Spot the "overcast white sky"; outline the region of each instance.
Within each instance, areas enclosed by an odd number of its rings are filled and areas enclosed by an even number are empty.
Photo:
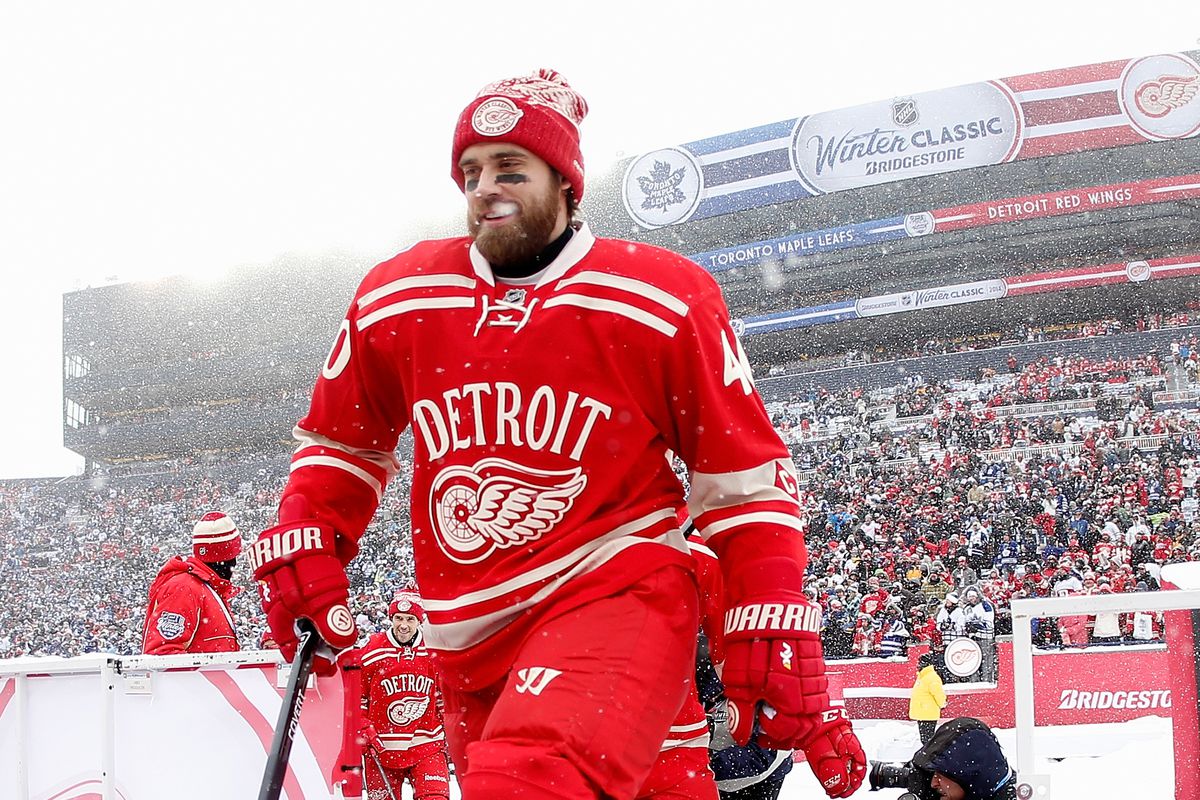
[[[0,295],[0,331],[6,352],[0,416],[8,430],[0,447],[0,478],[70,474],[79,462],[61,448],[61,293],[84,286],[178,274],[218,275],[231,268],[268,262],[285,253],[314,255],[334,250],[383,256],[407,241],[410,229],[458,216],[462,198],[447,176],[450,133],[456,115],[482,84],[544,66],[556,68],[586,97],[592,110],[583,127],[585,159],[593,176],[621,156],[824,110],[970,82],[1118,58],[1194,49],[1200,36],[1200,3],[1195,0],[942,2],[898,3],[699,2],[540,2],[475,3],[352,2],[115,0],[76,2],[0,0],[0,264],[6,277]]]

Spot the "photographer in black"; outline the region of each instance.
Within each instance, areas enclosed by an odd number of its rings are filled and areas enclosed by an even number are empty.
[[[872,791],[885,788],[903,788],[920,800],[1016,800],[1016,776],[1009,764],[994,734],[986,724],[974,718],[962,717],[947,723],[935,732],[932,739],[906,763],[871,762],[869,779]],[[901,800],[910,800],[907,793]]]

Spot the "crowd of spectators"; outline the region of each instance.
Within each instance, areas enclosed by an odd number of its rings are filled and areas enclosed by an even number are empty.
[[[888,390],[813,390],[767,404],[775,422],[795,453],[809,525],[810,564],[806,590],[826,608],[825,646],[833,657],[901,655],[910,644],[962,634],[989,639],[1004,629],[1011,598],[1156,589],[1161,564],[1200,558],[1200,417],[1193,401],[1158,406],[1166,372],[1198,361],[1196,341],[1184,335],[1167,351],[1097,360],[1048,354],[940,383],[912,375]],[[248,538],[271,524],[287,470],[286,453],[274,459],[239,457],[226,463],[172,464],[174,471],[153,476],[104,469],[59,481],[13,481],[0,485],[0,576],[7,596],[0,608],[0,657],[138,652],[148,584],[166,558],[188,551],[190,526],[208,510],[224,510]],[[378,625],[391,592],[412,582],[407,493],[411,464],[404,461],[350,568],[354,607],[364,628]],[[1158,638],[1162,620],[1130,616],[1039,626],[1040,642],[1056,646]],[[255,647],[265,623],[243,560],[234,575],[244,589],[232,605],[242,647]]]
[[[0,546],[5,554],[0,569],[5,601],[0,607],[0,659],[22,656],[72,656],[92,651],[126,655],[138,653],[149,584],[164,562],[174,555],[190,553],[192,525],[208,510],[225,510],[247,539],[274,523],[275,508],[286,478],[287,460],[281,457],[273,469],[259,468],[255,473],[224,481],[180,473],[153,482],[94,477],[59,481],[12,481],[0,486]],[[395,589],[412,583],[411,547],[407,540],[407,475],[403,471],[385,496],[376,517],[361,540],[362,550],[349,569],[356,606],[375,624]],[[244,590],[230,603],[242,649],[255,649],[266,626],[244,557],[235,567],[234,582]],[[231,474],[239,472],[236,461],[227,465]]]

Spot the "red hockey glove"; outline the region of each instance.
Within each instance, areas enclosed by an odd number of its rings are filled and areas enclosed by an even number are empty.
[[[359,730],[357,737],[364,751],[370,748],[378,752],[383,752],[382,742],[374,725],[367,721]]]
[[[320,636],[332,651],[319,649],[312,669],[319,675],[331,675],[336,671],[335,653],[353,645],[358,637],[355,621],[348,608],[348,579],[336,549],[337,536],[332,528],[313,518],[297,518],[296,511],[307,511],[307,503],[302,497],[292,496],[289,509],[281,507],[280,518],[289,520],[263,532],[249,551],[249,561],[258,584],[263,607],[270,628],[285,658],[290,661],[295,655],[297,643],[296,619],[307,618],[312,622]]]
[[[846,716],[843,708],[828,710],[823,716],[824,721],[816,731],[802,746],[806,759],[819,782],[831,798],[844,798],[852,796],[862,784],[866,774],[867,760],[861,744],[853,732],[850,720]]]
[[[783,750],[796,749],[813,734],[822,721],[821,714],[830,709],[819,631],[821,623],[821,610],[799,592],[777,591],[770,595],[753,597],[728,608],[725,619],[725,641],[726,657],[722,678],[729,701],[730,729],[735,741],[744,745],[757,731],[759,744],[766,748]]]

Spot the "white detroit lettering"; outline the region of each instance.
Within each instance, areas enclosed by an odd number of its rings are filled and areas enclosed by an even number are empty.
[[[437,399],[418,399],[412,406],[412,419],[426,446],[431,460],[440,459],[450,452],[475,447],[511,445],[537,451],[548,450],[556,455],[566,451],[572,460],[579,461],[598,418],[611,419],[612,406],[570,390],[562,397],[549,385],[538,386],[527,397],[518,384],[509,382],[478,382],[447,390]]]

